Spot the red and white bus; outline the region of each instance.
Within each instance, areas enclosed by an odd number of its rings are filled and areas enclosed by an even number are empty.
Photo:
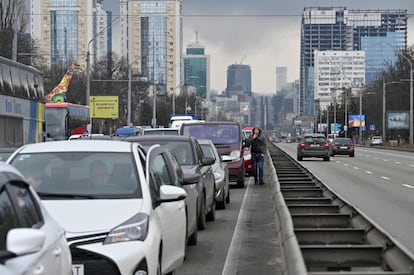
[[[83,134],[87,132],[87,128],[90,123],[90,115],[89,106],[74,104],[66,102],[60,103],[46,103],[45,106],[46,140],[66,140],[72,135],[79,134]]]

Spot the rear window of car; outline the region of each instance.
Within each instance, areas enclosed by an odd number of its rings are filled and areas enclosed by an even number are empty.
[[[334,143],[347,144],[352,144],[352,140],[347,138],[338,138],[334,140]]]
[[[316,142],[320,143],[321,142],[325,142],[326,140],[327,139],[323,136],[305,136],[304,139],[305,142]]]
[[[47,194],[60,195],[78,195],[78,197],[74,196],[74,198],[79,199],[83,196],[89,196],[93,198],[142,198],[141,187],[134,161],[130,153],[116,152],[111,153],[105,152],[48,152],[46,153],[20,154],[13,159],[11,164],[21,171],[28,181],[36,191]],[[101,167],[97,173],[95,168],[97,166]]]

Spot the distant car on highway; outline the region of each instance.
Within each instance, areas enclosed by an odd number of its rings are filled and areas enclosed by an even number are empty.
[[[355,155],[355,147],[353,142],[352,139],[348,138],[336,138],[331,142],[330,147],[330,156],[341,155],[349,155],[350,157],[354,157]]]
[[[297,160],[302,161],[306,156],[306,158],[310,157],[323,158],[324,161],[330,161],[329,151],[330,153],[330,147],[329,143],[324,134],[305,134],[302,139],[297,146]]]
[[[71,141],[54,141],[43,143],[28,144],[21,147],[7,161],[20,170],[26,178],[33,177],[31,184],[35,189],[49,212],[64,228],[70,244],[74,274],[164,274],[172,272],[183,263],[186,251],[187,236],[185,205],[186,191],[174,183],[165,148],[157,145],[145,150],[140,144],[113,140],[75,140]],[[47,272],[44,274],[62,274],[59,272]]]
[[[370,146],[381,145],[383,145],[383,141],[382,136],[372,136],[371,140],[370,141]]]

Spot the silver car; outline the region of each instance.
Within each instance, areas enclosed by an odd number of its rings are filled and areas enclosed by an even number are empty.
[[[197,139],[202,149],[204,155],[211,158],[215,158],[215,162],[212,166],[215,180],[216,190],[216,205],[217,209],[226,209],[226,203],[230,202],[229,174],[227,163],[222,161],[221,157],[218,152],[215,146],[211,140],[203,139]]]
[[[0,162],[0,247],[0,274],[64,274],[68,275],[72,274],[72,261],[69,248],[63,228],[49,215],[36,193],[19,171],[10,165]]]

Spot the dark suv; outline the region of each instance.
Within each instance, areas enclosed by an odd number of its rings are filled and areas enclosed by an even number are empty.
[[[323,158],[324,161],[329,161],[330,159],[329,153],[330,149],[329,143],[325,135],[321,134],[305,134],[302,139],[299,143],[297,147],[297,160],[302,161],[304,157],[312,157]]]
[[[330,145],[330,156],[341,155],[349,155],[350,157],[354,157],[355,155],[355,148],[353,143],[351,139],[349,138],[335,138]]]
[[[198,192],[197,205],[197,223],[198,229],[203,230],[206,226],[206,220],[212,221],[215,220],[216,201],[215,198],[215,180],[212,167],[215,161],[214,159],[204,156],[201,148],[196,138],[187,136],[163,135],[146,135],[142,136],[129,137],[124,140],[129,141],[137,142],[145,146],[149,146],[155,144],[159,144],[166,147],[174,153],[176,158],[182,169],[185,176],[198,175],[199,180],[196,186]],[[183,148],[186,154],[185,158],[182,157]]]

